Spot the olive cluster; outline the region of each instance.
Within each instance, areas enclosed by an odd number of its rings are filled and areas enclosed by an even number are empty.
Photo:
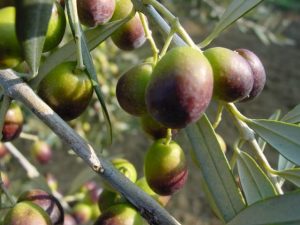
[[[129,114],[140,117],[143,130],[151,136],[155,141],[146,153],[144,167],[145,177],[149,185],[158,195],[170,195],[183,186],[188,175],[184,153],[178,144],[171,140],[171,136],[179,130],[196,121],[203,115],[213,98],[223,102],[242,102],[250,100],[259,95],[265,84],[266,77],[263,65],[257,56],[251,51],[244,49],[231,50],[219,47],[207,49],[203,52],[191,47],[176,47],[168,51],[154,66],[148,62],[142,63],[131,68],[119,78],[116,88],[116,95],[120,106]]]

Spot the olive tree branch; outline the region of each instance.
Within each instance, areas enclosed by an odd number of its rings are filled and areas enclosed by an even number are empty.
[[[7,149],[14,158],[16,158],[21,165],[26,171],[29,178],[35,178],[40,176],[40,174],[36,168],[26,159],[23,155],[13,144],[9,142],[5,142],[4,144]]]
[[[45,103],[40,99],[30,87],[11,70],[0,70],[0,84],[4,89],[6,95],[23,103],[24,106],[28,108],[55,133],[63,141],[80,157],[85,161],[85,163],[106,180],[140,211],[141,215],[146,218],[149,223],[153,225],[181,225],[174,218],[151,197],[146,194],[139,188],[117,170],[113,166],[110,162],[102,158],[103,157],[98,158],[93,148],[84,140],[63,120]]]

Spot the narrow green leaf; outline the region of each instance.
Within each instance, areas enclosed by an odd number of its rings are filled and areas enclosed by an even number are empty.
[[[295,166],[294,164],[285,158],[280,154],[279,156],[278,163],[278,170],[283,170],[291,168]]]
[[[241,212],[231,221],[226,225],[296,225],[300,224],[300,215],[299,211],[300,205],[300,191],[281,195],[258,202],[246,208]]]
[[[286,158],[297,165],[300,165],[300,126],[295,125],[286,123],[280,121],[276,121],[260,119],[258,120],[252,120],[246,121],[249,126],[261,137]]]
[[[291,182],[297,186],[298,187],[300,187],[300,168],[292,168],[294,169],[290,169],[279,171],[276,172],[277,175],[280,176],[285,179]]]
[[[53,2],[52,0],[19,0],[15,1],[16,5],[16,28],[17,36],[21,44],[25,60],[31,68],[33,75],[37,75],[39,66],[45,40],[45,36],[47,31],[49,19],[50,19],[52,10]]]
[[[281,120],[288,123],[300,123],[300,104],[298,105],[286,114]]]
[[[248,205],[250,205],[257,201],[261,200],[277,195],[276,190],[272,183],[266,175],[255,161],[250,155],[246,153],[241,151],[238,155],[237,161],[238,171],[241,183]]]
[[[219,34],[223,31],[233,23],[252,9],[264,0],[250,0],[252,1],[246,0],[233,0],[224,13],[221,17],[219,22],[215,27],[213,31],[209,35],[206,39],[199,44],[201,48],[205,47],[210,44],[212,40],[213,40],[220,35]]]
[[[197,124],[190,124],[185,130],[192,147],[193,152],[203,175],[203,177],[208,188],[211,192],[211,196],[214,200],[215,204],[222,216],[224,221],[228,221],[234,217],[238,212],[242,210],[245,206],[241,193],[236,184],[232,173],[231,172],[228,162],[218,143],[216,135],[211,124],[206,115],[203,115]]]
[[[277,110],[267,119],[272,120],[277,120],[275,121],[279,120],[281,114],[281,110]],[[264,151],[265,147],[266,147],[266,143],[262,138],[258,138],[258,143],[262,151]]]
[[[73,39],[66,44],[49,55],[45,61],[41,66],[39,70],[39,73],[37,77],[30,82],[34,89],[42,79],[47,74],[58,65],[65,61],[72,61],[76,60],[76,45]],[[89,50],[91,50],[98,46],[102,42],[108,38],[112,33],[122,25],[127,22],[129,18],[124,19],[108,23],[102,26],[99,26],[95,28],[85,31],[85,35]]]

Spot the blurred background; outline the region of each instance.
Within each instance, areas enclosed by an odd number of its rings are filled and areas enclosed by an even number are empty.
[[[280,109],[284,113],[300,103],[300,0],[265,0],[262,4],[221,34],[209,47],[220,46],[232,49],[246,48],[256,53],[264,64],[267,75],[267,82],[264,90],[258,98],[251,102],[237,104],[238,108],[247,116],[251,118],[268,118],[275,110]],[[89,109],[79,118],[70,122],[71,126],[97,149],[97,153],[109,158],[118,157],[124,157],[130,161],[136,166],[139,177],[143,176],[143,157],[152,140],[142,131],[139,119],[126,114],[118,105],[115,95],[115,88],[118,77],[129,68],[151,55],[148,42],[141,48],[133,52],[123,52],[115,47],[111,40],[107,40],[92,52],[93,56],[112,121],[114,136],[113,144],[109,145],[107,141],[107,133],[99,104],[95,97],[91,103]],[[31,140],[18,139],[13,144],[39,169],[42,174],[50,173],[54,175],[58,181],[58,190],[64,195],[75,193],[85,181],[92,179],[101,187],[103,181],[92,174],[82,161],[72,154],[68,148],[58,140],[56,136],[24,107],[22,107],[26,119],[24,127],[24,132],[36,135],[50,145],[53,151],[53,158],[47,165],[40,165],[30,154]],[[182,131],[174,138],[182,144],[189,162],[189,177],[186,186],[173,196],[167,207],[171,214],[183,224],[204,225],[217,225],[221,224],[210,209],[200,186],[200,171],[193,163],[189,154],[190,148]],[[211,31],[230,2],[229,0],[161,0],[177,17],[196,43],[200,43]],[[8,174],[10,181],[9,190],[13,193],[18,193],[29,186],[38,186],[36,182],[28,179],[25,172],[12,157],[1,159],[1,170]],[[231,146],[235,140],[237,133],[230,118],[224,113],[223,121],[217,131],[224,139],[227,145],[227,154],[230,155],[232,150]],[[216,105],[213,101],[207,113],[212,120],[216,112]],[[272,151],[268,151],[272,163],[276,163],[272,156]],[[159,34],[156,39],[159,43],[163,43]],[[155,27],[150,27],[156,35]]]

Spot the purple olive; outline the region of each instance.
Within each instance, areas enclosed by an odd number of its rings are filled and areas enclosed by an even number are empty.
[[[97,26],[98,25],[103,24],[110,20],[113,15],[115,8],[115,0],[77,0],[77,5],[79,18],[81,23],[86,26],[91,27]]]
[[[255,53],[254,55],[254,53],[252,51],[245,49],[236,49],[238,50],[234,50],[240,55],[248,62],[252,71],[254,81],[253,86],[251,90],[249,95],[244,99],[241,101],[248,101],[253,99],[259,95],[262,91],[266,82],[266,75],[264,67],[262,63]]]
[[[252,71],[247,61],[241,56],[236,52],[225,48],[219,47],[215,47],[204,51],[204,54],[207,58],[212,66],[214,79],[214,97],[220,100],[227,102],[235,102],[241,100],[245,98],[249,95],[251,90],[253,86],[253,76]]]
[[[20,202],[29,201],[37,205],[43,209],[49,215],[53,225],[62,225],[64,220],[64,212],[62,207],[58,200],[55,197],[48,193],[42,190],[38,189],[33,189],[22,193],[18,200],[18,202]]]
[[[213,88],[213,78],[211,66],[208,61],[200,51],[189,47],[178,47],[172,49],[164,55],[154,68],[151,79],[146,90],[146,103],[149,114],[160,123],[166,127],[175,129],[182,128],[189,124],[198,120],[207,108],[211,100]]]

